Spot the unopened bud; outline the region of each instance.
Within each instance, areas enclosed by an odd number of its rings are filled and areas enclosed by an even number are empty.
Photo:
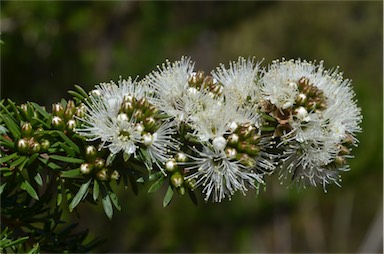
[[[104,168],[105,164],[105,160],[99,157],[97,158],[96,158],[94,162],[94,166],[96,169],[100,169]]]
[[[85,155],[86,159],[88,162],[92,162],[96,159],[97,155],[97,151],[95,147],[93,146],[87,146],[85,150]]]
[[[114,170],[111,174],[110,178],[113,180],[118,180],[120,177],[120,175],[118,171],[116,170]]]
[[[76,108],[75,113],[76,116],[82,118],[85,116],[86,109],[84,104],[83,103],[81,104]]]
[[[30,143],[30,153],[32,154],[41,152],[40,151],[41,147],[39,143],[33,141],[33,142]]]
[[[176,171],[177,167],[177,164],[174,159],[172,159],[168,160],[165,164],[165,168],[168,172],[172,172]]]
[[[102,169],[96,173],[96,177],[100,180],[103,181],[107,181],[109,177],[108,176],[108,169],[104,168]]]
[[[142,135],[142,137],[144,145],[148,146],[152,145],[152,144],[154,140],[153,135],[150,133],[144,133],[146,134]]]
[[[229,145],[234,146],[236,146],[239,141],[239,136],[236,134],[232,134],[228,136],[227,140]]]
[[[69,100],[67,103],[67,104],[64,114],[64,119],[67,120],[71,119],[73,116],[76,110],[75,104],[73,100]]]
[[[237,157],[238,161],[243,165],[247,167],[254,167],[256,163],[255,160],[248,155],[246,154],[238,154]]]
[[[40,141],[41,149],[43,151],[47,151],[50,147],[50,141],[46,139],[44,139]]]
[[[27,138],[31,137],[32,132],[33,130],[32,125],[28,122],[27,122],[23,124],[21,130],[22,136],[25,137],[29,137]]]
[[[227,158],[232,159],[236,158],[237,152],[237,150],[236,149],[231,147],[227,147],[225,150],[225,155],[226,153]]]
[[[52,119],[52,126],[56,129],[62,129],[64,126],[64,122],[62,118],[58,116],[54,116]]]
[[[175,172],[171,177],[171,182],[174,187],[178,188],[182,186],[184,181],[183,177],[180,172]]]
[[[156,120],[152,117],[149,117],[145,118],[143,123],[145,127],[147,130],[151,130],[155,125],[156,124]]]
[[[178,162],[186,162],[188,161],[188,157],[183,153],[179,152],[181,153],[177,153],[175,156],[175,160]]]
[[[80,170],[81,174],[86,174],[84,175],[91,173],[93,167],[92,164],[87,163],[83,163],[82,165],[81,163]]]
[[[217,136],[219,137],[215,137],[212,142],[213,146],[217,151],[221,151],[226,147],[227,141],[223,136]]]
[[[53,104],[52,107],[52,112],[54,116],[63,117],[64,115],[64,109],[62,105],[60,104],[62,103],[55,103],[57,104]]]
[[[19,152],[22,153],[27,153],[29,149],[29,145],[28,141],[24,138],[22,139],[20,139],[17,143],[17,147]]]
[[[76,127],[76,121],[72,119],[70,120],[66,123],[66,130],[70,132],[74,132],[73,131]]]

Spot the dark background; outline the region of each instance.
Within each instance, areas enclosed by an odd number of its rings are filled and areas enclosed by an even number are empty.
[[[146,194],[147,186],[143,187],[137,197],[130,191],[119,191],[122,208],[109,223],[100,206],[81,205],[79,220],[72,214],[67,218],[79,222],[82,228],[91,228],[90,236],[104,237],[108,240],[95,251],[106,252],[363,252],[382,252],[383,162],[383,7],[382,1],[302,2],[132,2],[11,2],[1,1],[1,98],[10,98],[18,103],[32,100],[48,107],[62,98],[70,99],[67,93],[76,83],[89,91],[96,83],[137,75],[141,78],[167,59],[174,61],[185,55],[196,61],[196,68],[209,72],[220,63],[226,64],[240,56],[254,56],[266,66],[273,60],[284,57],[311,60],[324,60],[326,68],[340,67],[345,77],[353,80],[353,86],[364,117],[362,125],[363,131],[358,137],[361,143],[353,152],[356,158],[350,161],[351,171],[343,174],[343,187],[330,186],[325,194],[321,187],[299,190],[279,185],[276,177],[268,178],[268,188],[258,196],[251,190],[245,197],[238,193],[231,200],[216,204],[202,202],[196,207],[187,197],[174,199],[169,207],[161,208],[164,189],[154,194]]]

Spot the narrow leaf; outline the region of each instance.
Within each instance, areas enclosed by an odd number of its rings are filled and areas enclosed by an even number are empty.
[[[99,195],[99,191],[100,191],[98,180],[96,180],[94,181],[93,190],[93,200],[96,201]]]
[[[109,195],[104,191],[103,195],[102,200],[103,207],[106,214],[109,219],[112,219],[113,213],[113,209],[111,200]]]
[[[89,179],[86,183],[82,184],[79,190],[75,196],[74,197],[72,201],[69,206],[69,210],[72,212],[73,210],[86,195],[88,191],[88,188],[90,184],[92,179]]]
[[[113,204],[116,208],[117,210],[121,211],[121,207],[118,201],[118,197],[117,197],[116,193],[112,192],[114,191],[109,191],[108,193]]]
[[[27,180],[23,179],[25,180],[21,183],[20,187],[21,189],[26,191],[31,197],[37,200],[39,200],[39,198],[35,190],[34,189]]]
[[[34,178],[34,179],[39,186],[42,186],[43,185],[43,181],[41,176],[38,172],[35,177]]]
[[[164,197],[163,202],[163,207],[166,207],[171,201],[174,193],[173,189],[171,185],[169,185],[168,189]]]
[[[78,85],[74,85],[75,87],[78,91],[83,97],[88,97],[88,95],[84,89],[80,86]]]
[[[78,169],[74,169],[66,171],[62,171],[60,176],[64,178],[72,178],[77,177],[81,175],[80,168],[76,168]]]
[[[17,139],[19,139],[21,135],[21,131],[19,127],[9,116],[5,115],[3,115],[3,118],[4,122],[14,138]]]
[[[12,159],[18,155],[18,153],[16,152],[14,153],[4,157],[0,158],[0,164],[2,164]]]
[[[51,157],[52,159],[61,161],[69,163],[75,163],[80,164],[84,162],[84,160],[76,158],[69,157],[57,155],[50,155],[50,159]]]
[[[72,147],[72,150],[73,148],[75,152],[79,154],[80,152],[80,150],[78,146],[63,133],[64,132],[59,131],[55,131],[68,145]]]
[[[7,182],[6,182],[0,186],[0,195],[1,195],[4,189],[7,184]]]
[[[27,158],[26,156],[22,156],[20,157],[14,161],[10,164],[10,168],[13,168],[19,165],[24,162],[24,160],[28,159]]]
[[[149,188],[148,193],[151,193],[157,191],[162,185],[164,181],[164,177],[163,176],[161,177]]]
[[[30,102],[35,109],[45,118],[49,118],[50,117],[49,113],[46,113],[48,112],[41,107],[41,106],[36,103],[32,102]]]

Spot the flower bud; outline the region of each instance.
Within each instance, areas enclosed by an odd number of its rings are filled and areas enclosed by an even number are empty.
[[[152,117],[149,117],[145,118],[143,123],[145,127],[147,130],[151,130],[155,125],[156,124],[156,120]]]
[[[175,155],[175,160],[178,162],[187,162],[188,160],[188,158],[184,153],[180,152]]]
[[[72,118],[75,113],[76,109],[75,104],[73,100],[69,100],[67,103],[67,104],[64,114],[64,119],[67,120],[72,119]]]
[[[181,195],[184,195],[185,194],[185,190],[184,186],[180,186],[182,187],[176,188],[177,192]]]
[[[144,145],[149,146],[153,143],[154,139],[151,133],[146,133],[142,135],[142,137]]]
[[[339,155],[346,155],[350,154],[350,149],[345,146],[342,145],[340,146]]]
[[[108,169],[104,168],[102,169],[96,173],[97,180],[98,179],[102,181],[107,181],[109,177],[108,176]]]
[[[33,130],[32,125],[28,122],[27,122],[23,124],[21,130],[22,136],[25,137],[29,137],[27,138],[31,137],[32,132]]]
[[[221,151],[226,147],[227,141],[223,136],[217,136],[219,137],[215,137],[212,142],[213,146],[216,150]]]
[[[178,172],[178,171],[174,173],[171,177],[171,182],[174,187],[178,188],[182,186],[184,181],[183,177],[180,172]]]
[[[258,153],[260,152],[260,150],[259,146],[253,145],[254,144],[249,144],[246,149],[246,153],[251,156],[255,156],[259,154]]]
[[[229,145],[234,146],[236,146],[239,141],[239,135],[238,135],[234,133],[234,134],[229,135],[227,139]]]
[[[116,170],[114,170],[111,174],[110,178],[113,180],[118,180],[120,177],[120,175],[118,171]]]
[[[100,90],[96,89],[95,89],[90,92],[91,96],[96,97],[101,97],[101,93]]]
[[[194,189],[196,185],[196,179],[189,179],[187,180],[186,181],[186,186],[190,189]]]
[[[97,155],[97,151],[95,147],[91,145],[92,146],[87,146],[85,150],[85,157],[88,162],[92,162],[96,159]]]
[[[340,156],[336,156],[335,160],[334,161],[337,166],[342,166],[346,164],[346,161],[344,157]]]
[[[231,147],[227,147],[225,150],[225,155],[226,153],[227,158],[232,159],[236,158],[237,152],[237,150],[236,149]]]
[[[132,102],[124,101],[121,106],[120,111],[130,115],[133,113],[134,107],[133,103]]]
[[[165,164],[165,168],[168,172],[172,172],[176,171],[178,167],[177,168],[177,164],[174,159],[172,159],[168,160]]]
[[[247,167],[251,167],[250,168],[255,166],[256,162],[255,160],[248,155],[246,154],[239,154],[236,156],[238,161],[243,165]]]
[[[104,168],[105,164],[105,160],[99,157],[95,159],[94,162],[94,167],[99,170],[100,169]]]
[[[46,139],[44,139],[40,141],[41,150],[46,152],[50,147],[50,141]]]
[[[64,122],[62,118],[58,116],[54,116],[52,119],[52,126],[56,129],[62,129],[64,126]]]
[[[296,101],[296,103],[300,105],[305,105],[305,104],[307,101],[307,96],[305,94],[301,93],[297,96]]]
[[[72,133],[76,127],[76,121],[72,119],[70,120],[66,123],[66,130]]]
[[[32,140],[31,139],[32,143],[31,141],[29,149],[31,154],[38,153],[39,153],[41,148],[40,144]]]
[[[93,168],[93,165],[88,163],[83,163],[82,165],[81,163],[80,170],[81,174],[86,174],[84,175],[91,173]]]
[[[133,115],[133,117],[137,119],[137,121],[143,120],[142,119],[144,116],[143,111],[140,109],[136,109],[136,110]]]
[[[27,140],[28,139],[22,138],[24,139],[20,139],[17,143],[17,146],[18,150],[20,153],[24,153],[24,154],[28,152],[29,148],[29,144]]]
[[[253,135],[247,139],[246,140],[248,143],[253,144],[258,144],[260,142],[261,138],[262,137],[258,134],[255,134]]]
[[[63,117],[64,115],[64,109],[62,105],[60,104],[62,103],[55,103],[57,104],[52,104],[52,112],[54,116]]]
[[[78,117],[83,118],[85,115],[86,109],[84,104],[83,103],[79,105],[76,109],[74,114]]]

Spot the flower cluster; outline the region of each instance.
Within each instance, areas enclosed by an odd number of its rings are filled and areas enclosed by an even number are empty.
[[[173,187],[183,194],[186,190],[200,189],[205,196],[205,200],[219,202],[225,198],[230,198],[237,191],[244,193],[250,188],[257,188],[264,183],[264,176],[277,172],[283,179],[290,178],[303,184],[308,183],[315,186],[339,182],[339,172],[349,169],[345,159],[351,157],[351,147],[357,144],[356,133],[360,131],[361,113],[356,104],[350,81],[344,79],[337,69],[328,71],[324,69],[322,61],[318,64],[299,60],[275,61],[267,68],[263,69],[252,59],[240,58],[236,61],[230,63],[228,68],[222,65],[208,75],[201,71],[195,71],[193,62],[184,56],[181,60],[172,63],[168,61],[141,80],[119,80],[117,84],[113,82],[99,84],[90,94],[85,104],[85,115],[76,118],[82,123],[75,131],[92,142],[99,142],[99,149],[108,149],[112,155],[121,154],[127,159],[142,160],[149,171],[158,170],[168,177]],[[137,157],[138,153],[147,155]]]

